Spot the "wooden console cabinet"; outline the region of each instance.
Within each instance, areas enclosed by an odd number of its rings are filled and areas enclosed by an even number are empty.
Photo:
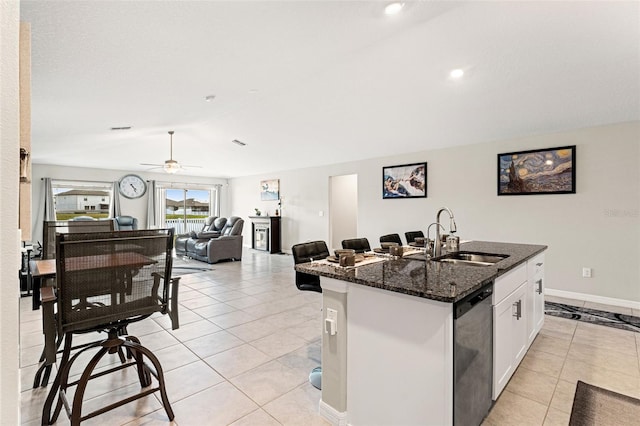
[[[281,216],[250,216],[252,223],[252,248],[258,250],[263,250],[273,254],[274,253],[281,253]]]

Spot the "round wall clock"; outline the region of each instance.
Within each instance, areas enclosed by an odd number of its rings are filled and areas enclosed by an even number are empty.
[[[130,199],[134,199],[142,197],[146,193],[147,187],[146,183],[140,176],[133,174],[128,174],[123,176],[119,182],[119,192],[125,197]]]

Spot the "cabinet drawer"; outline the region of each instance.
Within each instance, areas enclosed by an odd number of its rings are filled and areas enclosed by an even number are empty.
[[[532,258],[527,261],[527,276],[529,280],[533,280],[536,276],[542,274],[544,271],[545,255],[542,253]]]
[[[499,277],[495,280],[492,304],[496,305],[515,290],[527,280],[527,264],[525,263]]]

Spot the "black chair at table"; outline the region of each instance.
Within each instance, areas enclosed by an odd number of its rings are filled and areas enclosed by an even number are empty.
[[[178,328],[178,290],[179,278],[171,278],[173,239],[173,229],[112,232],[58,234],[56,240],[56,287],[47,287],[42,290],[46,364],[56,363],[57,336],[64,336],[64,346],[56,377],[44,404],[41,425],[49,425],[55,423],[64,405],[73,426],[83,421],[159,391],[161,401],[169,419],[173,421],[174,415],[167,396],[163,371],[157,357],[134,336],[124,336],[127,325],[144,319],[157,312],[170,315],[173,330]],[[83,397],[90,380],[128,368],[135,367],[142,390],[138,393],[87,414],[82,413]],[[96,351],[77,381],[69,383],[69,376],[73,365],[87,351]],[[106,332],[105,339],[75,348],[72,343],[73,335],[96,332]],[[121,364],[98,373],[93,372],[102,358],[108,354],[120,356]],[[67,399],[68,387],[76,386],[72,402]],[[123,251],[119,249],[125,243],[136,247],[135,251]],[[152,375],[157,381],[157,386],[153,386]],[[124,350],[130,361],[124,360]],[[152,363],[153,369],[144,359]]]
[[[357,253],[362,253],[366,252],[371,251],[369,242],[367,238],[354,238],[352,239],[346,239],[341,242],[343,249],[353,249]]]
[[[396,233],[392,233],[394,234],[389,234],[381,236],[380,239],[380,243],[387,242],[397,243],[398,245],[402,246],[403,244],[400,235]]]
[[[294,264],[306,263],[312,260],[321,260],[327,258],[330,254],[325,241],[314,241],[310,242],[297,244],[292,247],[292,251],[294,258]],[[298,289],[302,291],[313,291],[322,293],[322,289],[320,285],[320,277],[315,275],[308,274],[296,271],[295,278],[295,282]],[[309,380],[312,385],[318,389],[321,389],[321,383],[322,367],[315,367],[309,375]]]
[[[98,220],[88,216],[79,216],[67,221],[43,221],[43,243],[41,253],[41,260],[51,260],[56,258],[56,235],[59,233],[79,233],[102,232],[114,231],[115,221],[111,219],[102,220]],[[46,278],[38,277],[31,277],[33,291],[32,304],[32,309],[35,310],[39,309],[41,304],[41,287],[55,287],[55,276]],[[35,375],[33,385],[34,389],[38,387],[47,385],[52,368],[51,364],[44,363],[40,366]],[[45,362],[45,354],[44,350],[38,362]],[[57,347],[61,344],[63,336],[58,336]],[[33,273],[29,264],[28,274]]]
[[[405,236],[408,244],[415,242],[416,237],[417,238],[424,238],[424,235],[422,231],[408,231],[410,232],[405,232]]]

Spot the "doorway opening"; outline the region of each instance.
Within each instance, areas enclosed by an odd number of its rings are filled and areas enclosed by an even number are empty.
[[[337,248],[342,248],[341,244],[342,240],[357,237],[358,197],[357,174],[349,174],[351,175],[330,176],[329,189],[329,246],[332,251]]]

